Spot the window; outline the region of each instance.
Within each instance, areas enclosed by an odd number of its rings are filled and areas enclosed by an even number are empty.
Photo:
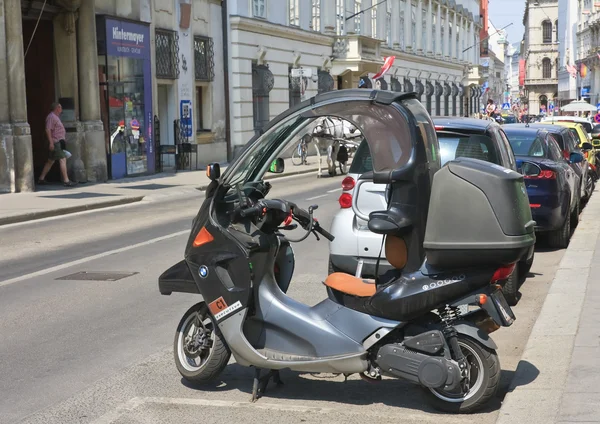
[[[195,79],[199,81],[212,81],[214,78],[214,61],[213,42],[211,38],[199,36],[194,36],[194,55],[195,75]]]
[[[544,111],[544,113],[547,109],[547,102],[548,104],[547,96],[543,95],[542,94],[539,98],[540,110],[540,112]]]
[[[387,11],[386,16],[386,41],[388,46],[392,46],[392,38],[391,25],[392,15],[390,11]]]
[[[361,0],[355,0],[354,5],[354,12],[356,15],[354,18],[355,30],[353,31],[357,34],[361,34],[361,18],[363,14],[361,12]]]
[[[412,43],[412,48],[415,52],[417,48],[416,43],[416,12],[417,6],[413,1],[411,9],[412,20],[411,24],[412,38],[411,37]]]
[[[562,159],[564,159],[563,155],[559,146],[559,144],[554,136],[550,134],[548,134],[548,147],[550,155],[550,158],[556,161],[558,161]]]
[[[460,157],[474,158],[501,165],[494,148],[492,139],[484,135],[466,135],[462,137],[439,132],[437,133],[440,149],[440,157],[442,166],[447,162]]]
[[[315,31],[320,32],[321,30],[320,7],[321,0],[312,0],[312,17],[311,21],[312,29]]]
[[[167,30],[155,29],[155,50],[156,60],[155,58],[156,74],[156,78],[175,79],[179,78],[179,60],[178,35],[176,32]]]
[[[200,87],[196,87],[196,126],[197,132],[202,132],[205,128],[204,129],[203,109],[204,91],[207,88],[199,86]]]
[[[371,9],[371,23],[372,33],[371,37],[376,39],[378,38],[377,27],[377,7],[375,7]]]
[[[344,25],[345,19],[345,1],[343,0],[337,0],[336,5],[336,31],[337,35],[344,35],[345,33]]]
[[[253,16],[256,17],[262,18],[266,18],[266,1],[268,0],[252,0],[253,10]]]
[[[544,58],[542,61],[542,73],[543,78],[551,78],[551,72],[552,68],[551,61],[549,58]]]
[[[356,151],[355,156],[350,167],[349,173],[354,174],[361,174],[372,171],[373,169],[372,159],[368,143],[363,139]]]
[[[555,23],[555,42],[556,42],[560,41],[558,39],[558,20],[556,20]]]
[[[542,139],[539,135],[531,134],[526,134],[522,135],[511,135],[510,142],[511,140],[511,146],[515,155],[519,156],[546,157],[546,153],[544,148],[544,144]]]
[[[288,0],[289,2],[289,25],[294,26],[299,26],[300,24],[299,11],[299,0]]]
[[[551,21],[547,20],[543,22],[542,23],[542,27],[543,43],[551,43],[552,41],[552,25]]]

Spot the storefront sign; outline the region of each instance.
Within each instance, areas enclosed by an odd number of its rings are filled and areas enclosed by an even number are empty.
[[[107,51],[109,55],[118,56],[124,56],[138,58],[150,59],[150,31],[149,26],[125,21],[121,21],[110,19],[106,19],[107,43]]]

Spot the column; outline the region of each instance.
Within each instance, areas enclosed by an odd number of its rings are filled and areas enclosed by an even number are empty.
[[[404,19],[404,33],[405,51],[412,51],[412,0],[405,0]]]
[[[452,60],[456,60],[458,59],[457,52],[457,41],[459,32],[457,24],[457,15],[456,11],[453,11],[453,28],[452,39],[450,40],[451,46],[451,56]]]
[[[368,37],[372,37],[372,19],[373,9],[371,8],[372,4],[372,0],[362,0],[361,5],[362,10],[367,10],[361,14],[361,34]]]
[[[5,0],[4,5],[8,79],[8,91],[10,102],[9,117],[13,127],[15,182],[15,191],[34,191],[33,174],[33,159],[30,129],[27,119],[26,90],[21,5],[21,0]]]
[[[14,191],[14,171],[13,158],[14,156],[12,138],[12,128],[10,124],[10,114],[9,116],[10,105],[8,91],[8,77],[7,66],[6,43],[0,41],[0,192],[10,192]],[[0,4],[0,40],[5,40],[5,22],[3,10],[3,6]]]
[[[400,43],[400,5],[399,0],[392,0],[391,6],[392,8],[391,31],[392,48],[399,50],[401,48]]]
[[[423,38],[422,36],[424,28],[422,28],[423,17],[423,13],[422,9],[423,7],[422,0],[418,0],[417,4],[416,19],[416,46],[417,52],[422,53],[424,49],[423,48]]]
[[[85,1],[81,3],[77,25],[77,34],[78,38],[77,51],[79,58],[79,83],[80,117],[83,124],[84,133],[83,138],[82,158],[85,169],[87,180],[94,182],[107,180],[107,169],[104,134],[104,130],[101,119],[98,71],[98,60],[96,50],[96,31],[95,6],[93,1]]]
[[[444,35],[445,33],[444,40],[444,55],[445,59],[449,59],[450,55],[450,21],[449,7],[445,7],[445,30]]]
[[[436,44],[435,55],[439,57],[442,56],[442,51],[441,28],[441,3],[439,2],[437,3],[436,18],[436,26],[435,30]]]
[[[336,1],[321,1],[320,9],[322,25],[324,33],[330,35],[336,35]]]
[[[427,44],[426,50],[429,55],[433,53],[433,38],[434,34],[433,33],[433,0],[428,0],[427,20],[426,24]]]

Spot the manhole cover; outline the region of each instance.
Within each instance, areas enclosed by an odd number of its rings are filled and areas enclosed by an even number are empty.
[[[139,273],[137,272],[89,272],[83,271],[58,278],[55,280],[69,280],[92,281],[115,281],[129,277]]]

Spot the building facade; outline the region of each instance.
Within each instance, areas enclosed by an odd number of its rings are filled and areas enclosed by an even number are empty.
[[[575,92],[578,97],[595,105],[600,103],[600,60],[598,55],[600,51],[600,5],[596,2],[591,2],[578,0],[574,11],[577,17],[576,26],[576,45],[575,62],[578,72],[577,78],[574,83],[576,86]]]
[[[576,1],[562,0],[558,0],[558,6],[559,16],[563,19],[559,19],[557,29],[559,42],[558,95],[558,103],[555,107],[559,108],[573,100],[578,99],[577,86],[577,79],[570,74],[567,70],[567,66],[575,65],[578,58],[577,38],[579,15],[578,5]]]
[[[372,76],[379,71],[386,56],[396,56],[395,64],[377,85],[383,89],[398,91],[415,91],[433,116],[469,114],[470,105],[480,97],[479,74],[469,72],[479,65],[479,33],[482,23],[479,17],[481,3],[477,0],[390,0],[383,2],[371,0],[229,0],[227,4],[229,16],[228,43],[231,52],[229,56],[231,141],[234,150],[242,147],[252,135],[259,133],[268,120],[298,102],[319,93],[335,89],[357,88],[362,77]]]
[[[522,57],[525,61],[526,68],[524,92],[529,114],[535,115],[553,113],[555,105],[558,100],[558,48],[559,44],[557,26],[558,28],[558,0],[527,0],[523,22],[525,28],[523,48],[521,52]]]

